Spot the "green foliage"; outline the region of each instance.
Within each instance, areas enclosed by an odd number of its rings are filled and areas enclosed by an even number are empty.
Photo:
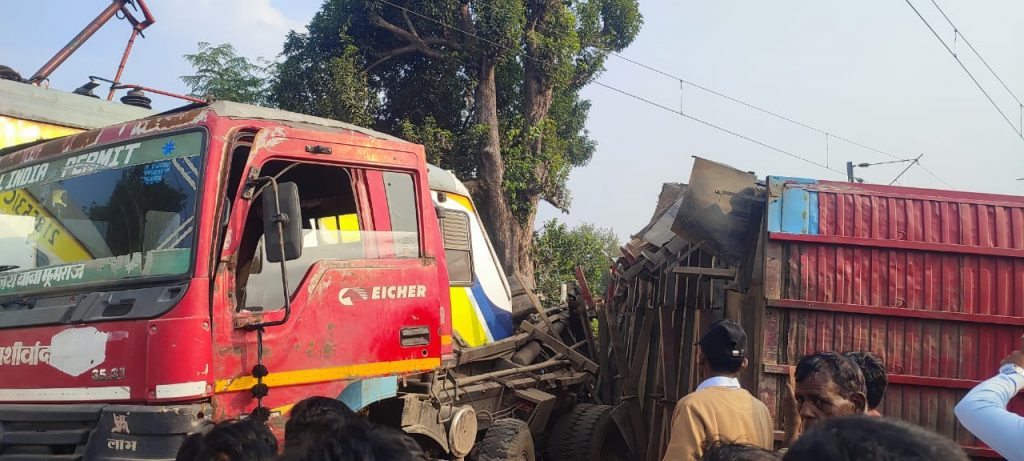
[[[462,181],[475,179],[480,130],[472,121],[477,65],[483,60],[495,60],[502,151],[507,173],[504,186],[518,217],[525,217],[534,209],[530,199],[537,196],[565,209],[569,195],[564,186],[570,169],[586,164],[596,149],[584,127],[590,106],[578,91],[601,71],[607,52],[623,49],[635,38],[642,23],[636,0],[574,0],[563,2],[541,2],[518,0],[391,0],[413,14],[377,0],[327,0],[303,33],[291,32],[285,42],[282,61],[270,89],[270,100],[281,108],[367,125],[427,144],[432,160],[456,172]],[[553,88],[552,106],[544,124],[524,134],[524,63],[528,60],[538,64],[544,81]],[[401,34],[380,26],[380,20],[423,39],[436,39],[429,53],[415,51],[389,55],[409,45]],[[533,153],[519,144],[542,135],[544,149]],[[460,15],[464,4],[472,11],[469,23]],[[460,32],[469,29],[473,36]]]
[[[517,235],[530,236],[537,205],[542,199],[565,211],[571,197],[565,185],[572,169],[587,164],[597,147],[584,127],[591,104],[579,92],[602,72],[607,53],[622,50],[634,40],[643,22],[636,0],[374,0],[326,0],[303,33],[289,33],[269,91],[269,101],[281,108],[369,126],[425,145],[429,161],[453,171],[464,182],[477,184],[476,191],[504,191],[507,204],[487,226],[492,229],[517,228]],[[492,127],[479,125],[489,112],[491,99],[477,93],[493,70],[500,146],[489,143]],[[491,161],[498,152],[504,167],[500,184],[481,184],[499,177],[479,175],[482,161]],[[496,243],[515,247],[516,267],[530,266],[520,260],[530,239]],[[506,269],[512,267],[509,251],[501,255]],[[491,211],[486,200],[477,197],[482,208]]]
[[[284,60],[277,66],[275,75],[268,89],[268,98],[272,104],[286,110],[343,121],[364,126],[372,126],[380,103],[366,76],[362,71],[365,61],[359,48],[346,33],[352,10],[336,2],[329,2],[313,17],[307,33],[290,32],[285,41],[283,49]]]
[[[255,64],[245,57],[238,55],[234,47],[227,43],[214,46],[207,42],[198,42],[198,52],[184,55],[196,74],[179,77],[190,89],[190,96],[205,98],[211,97],[217,99],[253,104],[265,104],[266,86],[266,75],[270,64],[260,60],[263,65]]]
[[[536,276],[538,289],[549,303],[557,302],[561,283],[571,282],[575,280],[575,266],[581,265],[594,296],[603,296],[605,288],[602,284],[603,274],[610,266],[612,256],[618,254],[620,244],[617,237],[612,230],[600,228],[584,223],[570,230],[565,223],[553,219],[544,223],[543,227],[534,234],[533,256],[536,266]]]

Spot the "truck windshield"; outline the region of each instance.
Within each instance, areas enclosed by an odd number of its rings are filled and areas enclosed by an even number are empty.
[[[203,135],[197,131],[101,147],[45,162],[0,171],[0,297],[83,284],[89,284],[152,276],[185,274],[189,270],[194,239],[196,198],[202,157]]]

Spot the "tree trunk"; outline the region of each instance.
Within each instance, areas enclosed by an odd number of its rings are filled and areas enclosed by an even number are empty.
[[[523,102],[524,127],[522,140],[524,152],[537,159],[543,148],[543,125],[553,100],[553,88],[549,79],[543,77],[542,71],[532,59],[524,59]],[[513,221],[511,256],[523,277],[533,283],[534,271],[533,260],[531,252],[537,209],[542,195],[546,189],[548,170],[546,163],[538,161],[535,167],[533,180],[520,199],[524,199],[529,205],[529,211],[522,221]],[[531,135],[534,127],[539,127],[535,136]],[[531,52],[533,47],[527,44],[527,52]]]
[[[523,259],[521,255],[525,252],[528,261],[528,240],[524,251],[522,232],[507,200],[503,184],[504,176],[504,164],[501,152],[495,72],[495,60],[485,60],[478,64],[478,81],[474,96],[474,123],[487,128],[478,150],[479,160],[475,198],[483,221],[498,257],[507,275],[519,274],[532,284],[532,267],[527,263],[528,272],[523,271]]]

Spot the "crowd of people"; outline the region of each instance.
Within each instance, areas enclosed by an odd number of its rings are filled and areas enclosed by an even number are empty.
[[[403,432],[388,427],[377,425],[353,413],[343,402],[332,398],[317,396],[300,401],[292,408],[290,417],[285,426],[284,447],[279,455],[277,440],[263,419],[255,417],[212,424],[186,438],[177,455],[176,461],[422,461],[428,459],[416,441]]]
[[[880,409],[888,383],[885,365],[880,358],[870,352],[821,352],[801,357],[784,388],[781,415],[784,432],[781,450],[775,450],[774,425],[767,406],[740,386],[738,376],[747,366],[747,338],[742,326],[725,319],[712,325],[699,341],[698,361],[704,382],[677,403],[672,420],[671,435],[663,461],[761,461],[765,460],[870,461],[967,461],[967,454],[953,441],[922,427],[882,416]],[[255,417],[212,424],[185,439],[176,461],[425,461],[427,457],[414,439],[400,431],[375,424],[355,414],[339,400],[326,397],[312,397],[295,404],[285,427],[284,446],[279,455],[278,443],[263,418]],[[1009,355],[996,376],[977,385],[954,409],[959,421],[972,433],[1010,461],[1024,461],[1024,418],[1006,409],[1011,398],[1024,387],[1024,348]]]
[[[888,383],[885,365],[878,356],[865,351],[821,352],[802,357],[791,373],[783,393],[780,416],[784,430],[782,449],[776,451],[772,425],[766,405],[739,386],[737,376],[747,365],[745,332],[738,324],[724,319],[712,325],[699,341],[698,363],[705,379],[696,390],[679,401],[673,416],[670,440],[664,461],[706,460],[710,461],[775,460],[867,461],[912,460],[965,461],[969,458],[954,441],[921,427],[883,416],[880,410]],[[955,412],[962,425],[1002,456],[1011,461],[1024,461],[1024,418],[1006,409],[1010,399],[1024,388],[1024,351],[1024,347],[1005,359],[997,375],[973,388],[956,407]]]

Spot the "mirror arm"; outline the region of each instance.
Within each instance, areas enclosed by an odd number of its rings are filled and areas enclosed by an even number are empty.
[[[284,314],[282,318],[276,321],[255,323],[249,328],[256,331],[257,337],[257,364],[253,367],[252,376],[256,378],[258,382],[251,389],[252,396],[257,399],[257,405],[253,412],[253,416],[264,421],[269,418],[271,412],[262,405],[263,398],[269,394],[269,387],[263,383],[263,378],[269,374],[269,370],[263,363],[263,336],[266,327],[278,326],[286,323],[289,319],[291,311],[290,294],[287,277],[285,258],[282,257],[280,262],[282,288],[284,292]],[[280,198],[276,177],[259,178],[269,180],[269,186],[273,188],[276,208],[272,220],[278,228],[278,243],[280,254],[285,255],[284,234],[284,225],[289,222],[289,216],[281,211]]]

